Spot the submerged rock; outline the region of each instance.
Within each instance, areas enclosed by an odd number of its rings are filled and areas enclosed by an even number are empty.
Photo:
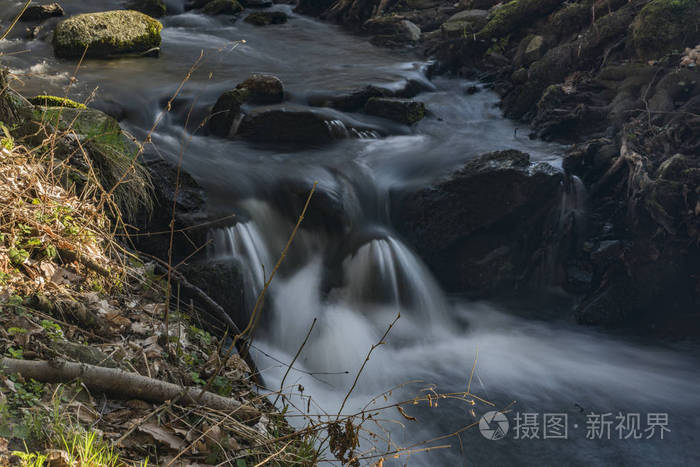
[[[262,74],[254,74],[236,86],[237,89],[244,89],[248,91],[248,97],[251,103],[258,104],[272,104],[281,102],[284,98],[284,89],[282,81],[277,76]]]
[[[545,163],[531,164],[528,154],[513,150],[486,154],[466,164],[459,170],[427,187],[396,197],[393,204],[395,210],[394,219],[397,228],[413,245],[446,287],[451,291],[467,293],[474,296],[483,296],[498,290],[511,290],[532,266],[534,256],[544,242],[546,221],[552,209],[556,206],[563,177],[562,173]]]
[[[56,28],[53,41],[55,55],[60,58],[80,58],[87,48],[86,57],[107,58],[125,54],[137,54],[156,49],[160,46],[162,23],[140,12],[129,10],[120,10],[97,13],[88,13],[71,17],[59,23]]]
[[[46,5],[30,5],[24,12],[20,18],[20,21],[30,22],[31,21],[42,21],[54,17],[59,17],[65,15],[63,8],[57,3],[53,3]]]
[[[132,0],[127,4],[127,8],[141,12],[155,18],[158,18],[166,15],[167,9],[166,5],[163,0]]]
[[[244,20],[246,22],[252,24],[256,26],[264,26],[274,24],[283,24],[287,22],[288,16],[284,12],[276,11],[270,12],[255,12],[248,15]]]
[[[366,113],[385,118],[406,124],[412,124],[422,119],[425,115],[425,105],[421,102],[411,100],[407,99],[393,98],[373,97],[368,100],[365,107]]]

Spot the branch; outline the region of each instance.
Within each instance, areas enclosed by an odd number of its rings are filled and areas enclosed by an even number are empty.
[[[41,382],[52,383],[67,383],[80,378],[88,389],[109,393],[126,398],[140,399],[155,402],[161,402],[177,399],[182,405],[201,405],[217,410],[232,412],[234,417],[240,419],[256,419],[260,417],[260,412],[252,406],[242,405],[239,401],[209,392],[202,394],[200,388],[185,387],[117,369],[102,367],[86,364],[62,361],[33,361],[4,358],[0,361],[0,369],[10,373],[19,373],[25,378],[31,378]]]

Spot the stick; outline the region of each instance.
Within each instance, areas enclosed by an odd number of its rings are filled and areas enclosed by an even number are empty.
[[[200,394],[200,388],[185,387],[117,369],[107,368],[86,364],[61,361],[32,361],[7,358],[3,358],[0,362],[0,369],[10,373],[18,373],[27,378],[31,378],[41,382],[54,383],[67,383],[80,378],[89,389],[111,393],[122,397],[138,399],[156,402],[162,402],[178,398],[178,402],[187,405],[201,405],[217,410],[233,412],[238,419],[255,419],[260,417],[260,412],[255,408],[247,405],[243,405],[237,400],[220,396],[210,392]]]

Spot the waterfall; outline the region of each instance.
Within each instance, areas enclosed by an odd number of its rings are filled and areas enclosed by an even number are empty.
[[[212,238],[212,247],[210,251],[210,258],[218,260],[236,258],[245,264],[250,281],[255,291],[261,290],[272,264],[262,236],[254,223],[250,222],[239,222],[233,226],[214,230],[211,234]]]
[[[443,293],[427,269],[412,251],[395,238],[388,237],[370,240],[343,261],[343,272],[346,284],[341,294],[349,304],[371,304],[390,305],[413,311],[430,319],[436,319],[443,316],[447,306]]]

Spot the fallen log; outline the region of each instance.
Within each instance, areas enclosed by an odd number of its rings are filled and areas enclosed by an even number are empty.
[[[21,360],[3,357],[0,361],[0,369],[8,373],[18,373],[24,377],[47,383],[68,383],[79,378],[88,389],[99,391],[130,399],[137,399],[161,403],[167,401],[177,400],[178,404],[194,406],[201,406],[230,413],[234,418],[245,421],[258,420],[261,414],[255,407],[241,404],[239,401],[209,392],[202,393],[202,389],[198,387],[185,387],[117,369],[64,361]]]

